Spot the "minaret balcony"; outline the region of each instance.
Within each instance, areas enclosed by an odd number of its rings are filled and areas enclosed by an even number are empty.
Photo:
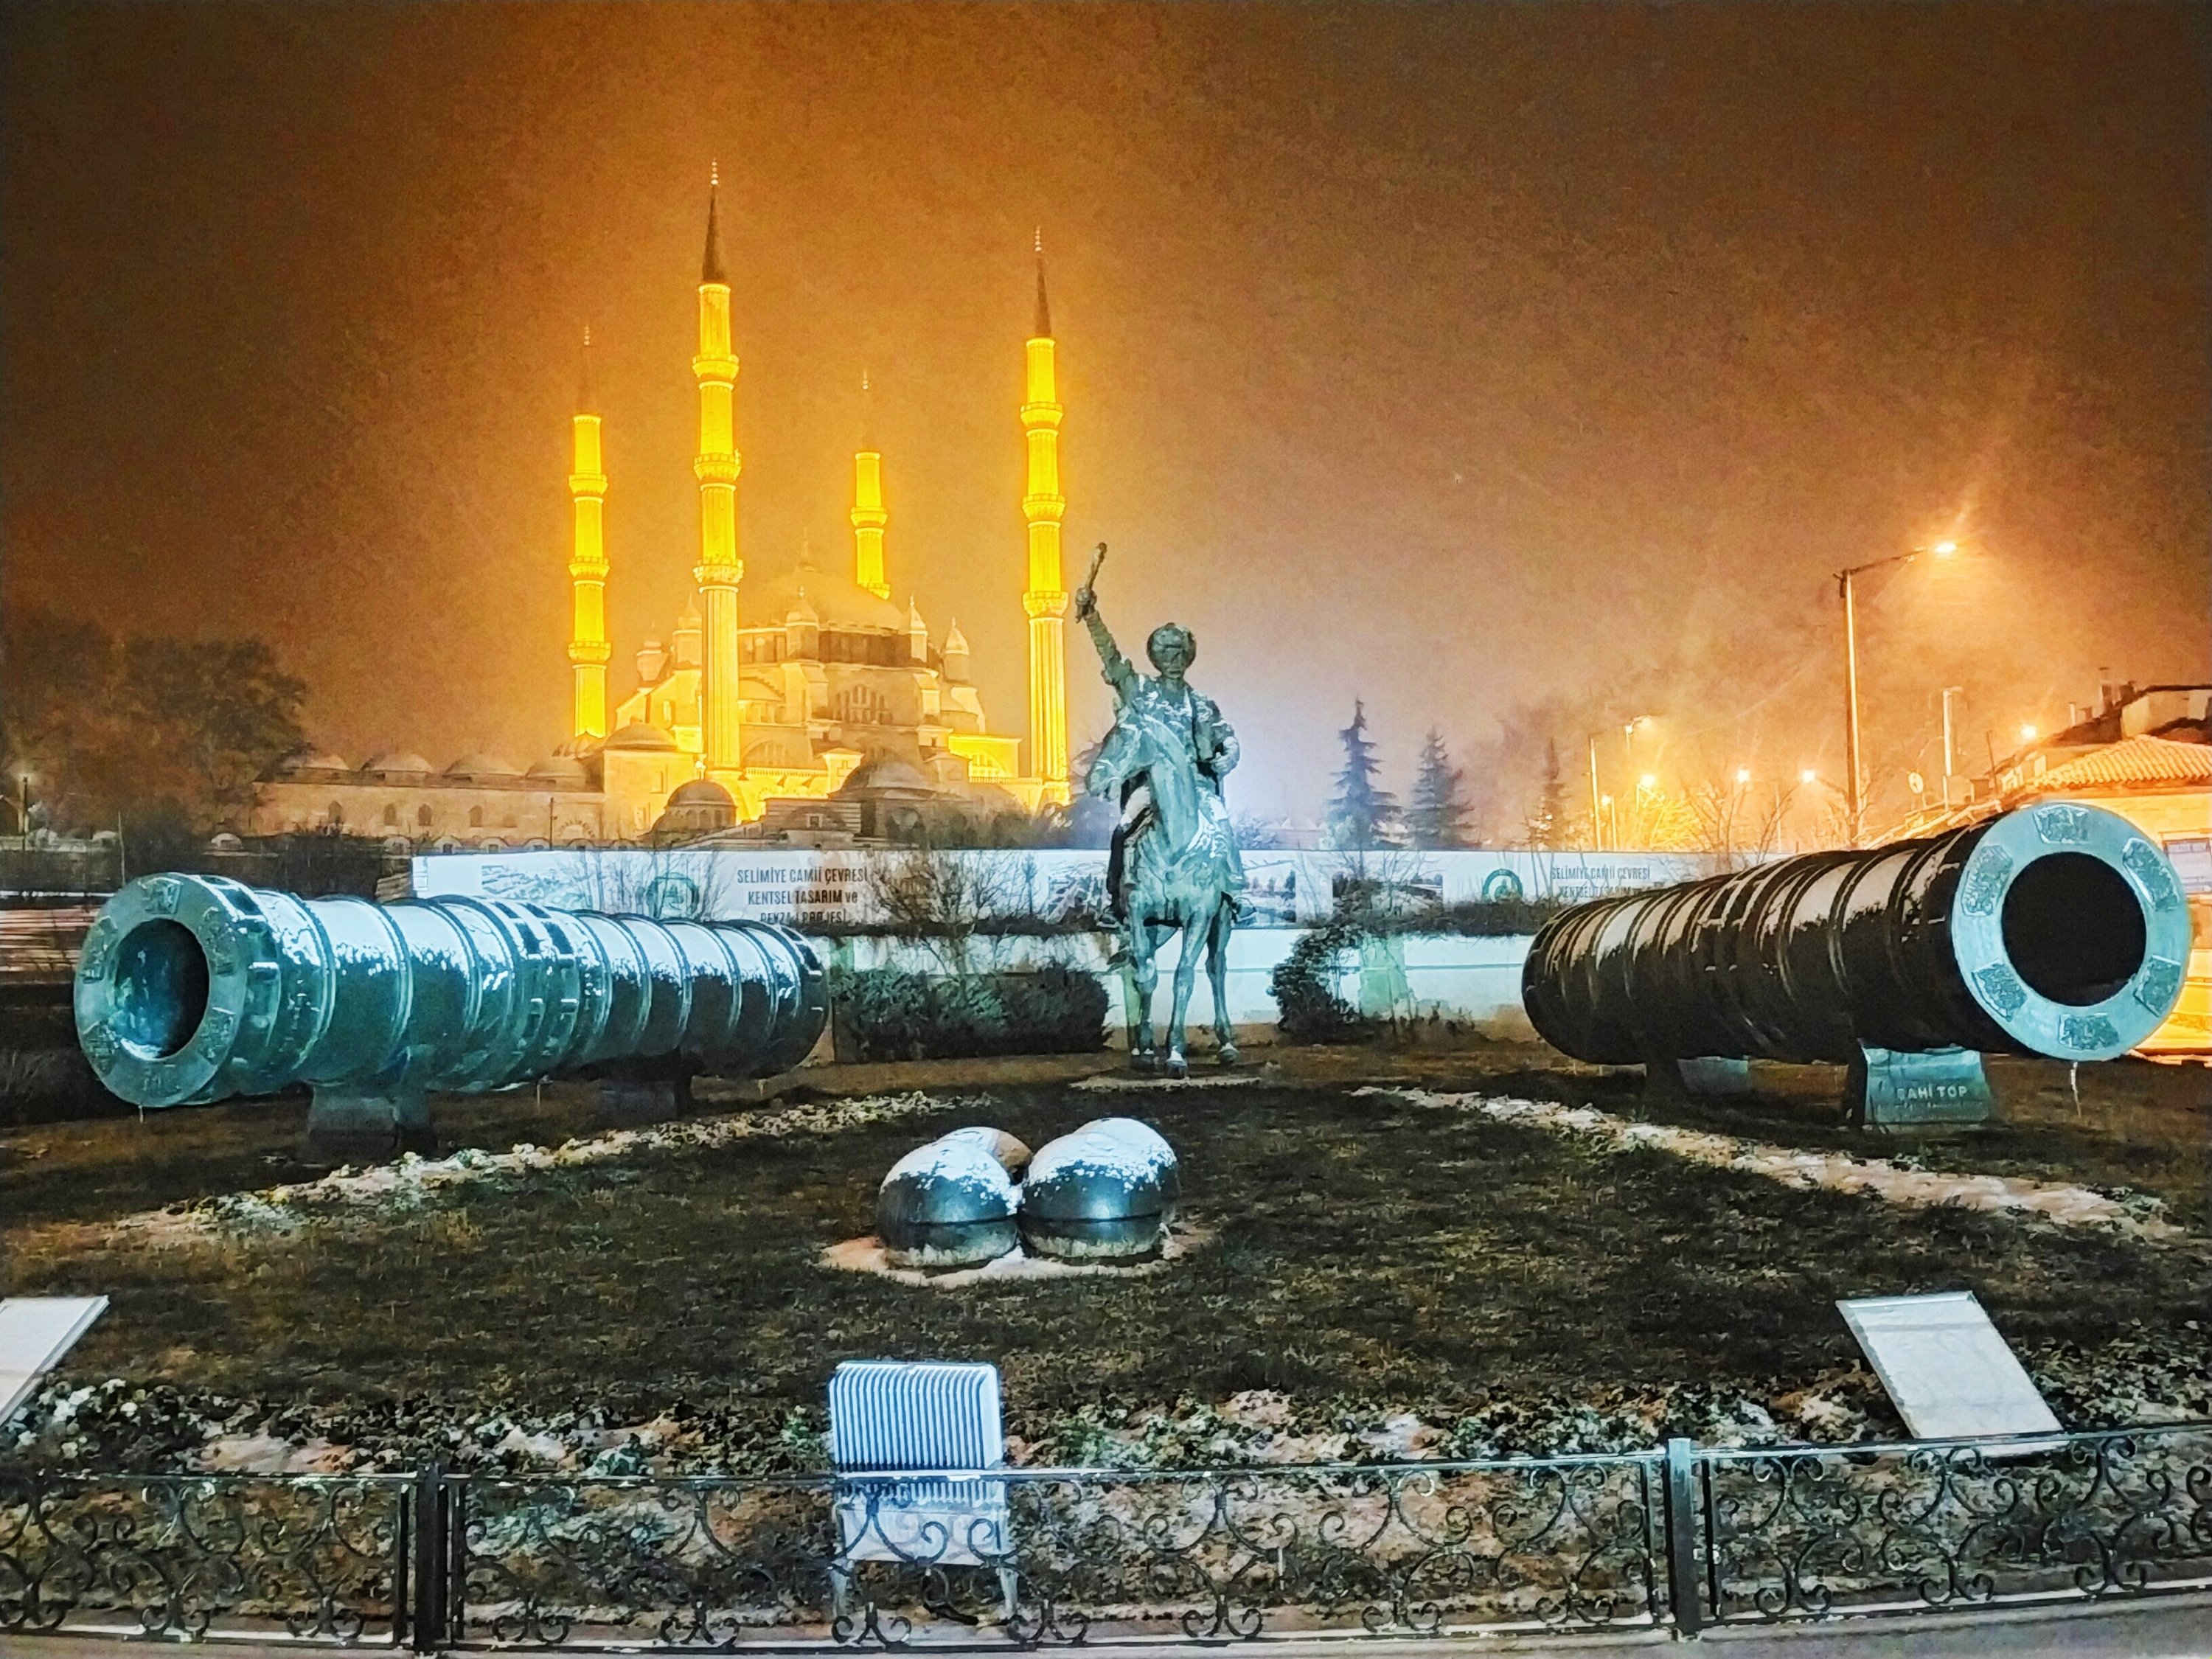
[[[1056,617],[1065,616],[1069,597],[1065,590],[1030,590],[1022,596],[1024,611],[1031,619],[1048,616]]]
[[[722,454],[702,454],[695,458],[693,467],[696,477],[702,483],[735,484],[742,471],[740,457],[734,453]]]
[[[744,572],[744,561],[740,558],[734,558],[724,562],[702,563],[694,567],[693,573],[695,582],[702,587],[726,586],[733,589],[740,584]]]
[[[702,355],[693,357],[692,365],[696,379],[702,382],[726,384],[734,383],[739,374],[739,360],[734,356]]]
[[[605,496],[608,485],[608,477],[603,473],[591,472],[578,472],[568,475],[568,484],[573,495],[586,496]]]
[[[1024,403],[1020,409],[1020,416],[1024,428],[1057,427],[1061,422],[1064,412],[1063,405],[1054,403]]]
[[[567,568],[571,578],[579,581],[603,581],[610,573],[611,566],[609,561],[603,556],[595,559],[572,559]]]
[[[568,647],[568,656],[572,662],[579,664],[605,664],[610,660],[611,648],[605,641],[572,640]]]
[[[1022,506],[1025,519],[1030,522],[1045,521],[1057,521],[1063,518],[1066,504],[1066,496],[1057,494],[1032,494],[1023,496]]]
[[[881,530],[886,526],[888,520],[887,511],[881,507],[854,507],[849,514],[850,521],[856,530]]]

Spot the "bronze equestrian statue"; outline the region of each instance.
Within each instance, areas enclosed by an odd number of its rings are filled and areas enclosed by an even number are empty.
[[[1215,704],[1184,678],[1196,652],[1194,635],[1176,623],[1163,624],[1149,635],[1146,650],[1158,676],[1145,677],[1121,653],[1099,614],[1093,585],[1107,550],[1102,543],[1073,604],[1092,637],[1115,700],[1115,723],[1088,768],[1084,787],[1122,809],[1109,862],[1108,894],[1135,992],[1132,1065],[1143,1071],[1157,1066],[1151,1023],[1158,951],[1170,933],[1180,933],[1164,1068],[1170,1077],[1186,1078],[1185,1022],[1200,948],[1206,950],[1221,1064],[1233,1064],[1238,1057],[1228,1016],[1225,980],[1230,936],[1242,907],[1245,876],[1223,794],[1223,781],[1239,759],[1237,738]]]

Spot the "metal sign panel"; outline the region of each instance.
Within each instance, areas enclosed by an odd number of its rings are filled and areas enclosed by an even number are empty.
[[[25,1297],[0,1300],[0,1425],[8,1421],[47,1371],[51,1370],[108,1307],[107,1297]]]
[[[1915,1438],[1938,1439],[2056,1431],[2061,1425],[1973,1293],[1961,1292],[1839,1300],[1838,1308]]]

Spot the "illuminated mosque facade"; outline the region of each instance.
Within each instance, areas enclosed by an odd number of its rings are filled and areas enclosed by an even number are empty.
[[[957,622],[934,638],[911,597],[902,607],[892,599],[883,457],[866,416],[853,464],[851,557],[818,563],[810,546],[786,574],[748,583],[738,537],[738,356],[719,230],[718,179],[711,190],[698,303],[698,444],[692,467],[701,495],[695,594],[666,635],[642,640],[635,654],[635,686],[618,696],[611,682],[605,591],[616,568],[604,530],[606,476],[586,334],[583,380],[572,425],[568,742],[526,772],[477,754],[438,771],[411,752],[381,753],[357,769],[333,754],[310,754],[262,784],[252,833],[331,828],[421,845],[509,847],[750,831],[794,839],[889,836],[933,802],[986,811],[1069,800],[1062,574],[1056,366],[1040,241],[1034,329],[1026,342],[1022,422],[1027,444],[1025,610],[1028,618],[1029,743],[989,726]]]

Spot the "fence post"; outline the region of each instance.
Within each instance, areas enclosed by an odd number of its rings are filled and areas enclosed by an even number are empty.
[[[1696,1637],[1705,1622],[1698,1543],[1698,1504],[1695,1443],[1686,1437],[1668,1438],[1665,1447],[1665,1501],[1669,1607],[1678,1635]]]
[[[444,1465],[434,1459],[418,1474],[414,1498],[415,1522],[412,1601],[410,1625],[411,1646],[416,1653],[431,1654],[441,1650],[447,1633],[447,1520]]]

